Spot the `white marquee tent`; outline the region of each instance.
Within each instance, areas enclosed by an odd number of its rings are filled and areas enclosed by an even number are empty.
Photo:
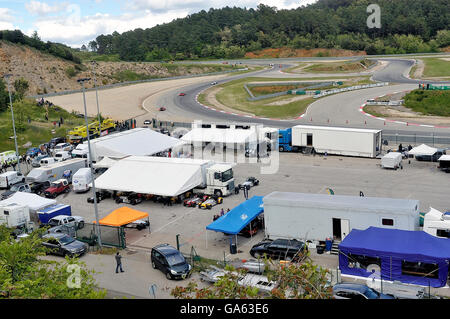
[[[56,200],[44,198],[35,194],[23,192],[17,192],[9,198],[0,202],[0,206],[5,206],[11,204],[15,204],[27,206],[29,207],[30,211],[35,212],[42,209],[56,204]]]
[[[255,144],[257,143],[257,136],[255,130],[235,129],[202,128],[195,128],[188,132],[180,139],[189,143],[213,143],[232,144],[236,145]]]
[[[416,147],[407,152],[409,153],[407,154],[416,155],[432,155],[436,153],[437,151],[437,149],[432,147],[430,147],[424,144],[421,145]]]

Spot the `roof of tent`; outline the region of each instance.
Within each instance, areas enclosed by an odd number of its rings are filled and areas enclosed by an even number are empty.
[[[32,210],[36,211],[46,207],[57,203],[56,200],[44,198],[35,194],[23,192],[17,192],[9,198],[0,202],[0,206],[5,206],[11,204],[15,204],[27,206]]]
[[[97,169],[100,168],[109,168],[113,166],[117,161],[117,160],[112,159],[108,157],[104,157],[102,160],[97,163],[93,164],[93,167]]]
[[[448,239],[438,238],[421,231],[411,231],[371,227],[365,230],[361,230],[353,229],[339,245],[339,249],[344,252],[350,251],[355,254],[368,255],[383,253],[387,255],[403,258],[409,257],[418,258],[429,258],[450,260],[450,242]]]
[[[450,161],[450,155],[443,155],[437,160],[440,161]]]
[[[143,212],[132,209],[128,207],[122,207],[115,210],[105,217],[103,219],[99,220],[99,224],[111,226],[122,226],[147,217],[149,216],[148,213]]]
[[[175,147],[186,143],[180,140],[152,130],[147,128],[136,128],[130,130],[98,138],[91,141],[92,152],[94,153],[96,158],[102,157],[123,158],[127,156],[146,156],[155,154]]]
[[[212,162],[207,160],[201,160],[174,158],[154,157],[145,157],[133,156],[120,160],[95,180],[96,187],[100,189],[112,190],[164,196],[177,196],[198,186],[203,183],[202,169],[202,165]]]
[[[237,234],[254,219],[260,214],[264,211],[263,204],[263,196],[255,196],[242,203],[206,227],[207,230],[213,230],[211,231],[221,232],[234,235]]]
[[[430,147],[424,144],[421,145],[416,147],[407,152],[409,153],[407,154],[418,155],[432,155],[436,153],[437,151],[437,149],[432,147]]]
[[[254,130],[236,129],[228,129],[206,128],[194,128],[183,136],[182,135],[181,140],[191,143],[194,142],[202,142],[221,143],[225,144],[229,143],[238,144],[256,142],[257,138],[256,134]]]

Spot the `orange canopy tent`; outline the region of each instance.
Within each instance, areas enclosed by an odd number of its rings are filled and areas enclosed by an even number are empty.
[[[115,210],[105,217],[99,221],[99,224],[111,226],[123,226],[138,220],[150,217],[149,216],[148,213],[143,212],[132,209],[128,207],[122,207]]]

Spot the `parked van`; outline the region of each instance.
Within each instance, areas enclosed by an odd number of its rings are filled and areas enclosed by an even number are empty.
[[[92,181],[91,169],[89,168],[80,168],[73,176],[72,180],[73,190],[76,192],[84,192],[89,190],[90,186],[89,185]]]
[[[59,162],[67,160],[72,158],[69,152],[65,151],[58,151],[60,152],[56,152],[54,158],[56,162]]]
[[[39,167],[41,166],[40,161],[43,159],[48,158],[48,155],[46,154],[44,155],[39,155],[35,157],[32,161],[31,165],[33,166],[31,167]]]
[[[6,151],[6,152],[0,153],[0,162],[1,164],[6,163],[17,163],[16,151]]]
[[[381,159],[381,165],[383,168],[387,168],[398,169],[402,164],[401,165],[402,159],[402,154],[398,152],[391,152],[387,154]]]
[[[54,158],[50,157],[46,157],[46,158],[41,159],[40,164],[40,166],[46,166],[52,164],[56,162]]]
[[[78,144],[76,148],[72,151],[72,157],[75,158],[88,158],[88,153],[89,153],[88,149],[88,145],[86,144]]]
[[[25,178],[22,174],[15,171],[9,171],[2,174],[0,174],[0,188],[4,189],[8,188],[12,185],[16,184],[20,182],[24,182]]]

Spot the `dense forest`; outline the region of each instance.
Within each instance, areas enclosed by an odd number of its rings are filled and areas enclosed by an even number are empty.
[[[45,42],[41,41],[36,31],[31,37],[25,35],[19,30],[15,30],[11,31],[5,30],[0,32],[0,40],[3,40],[18,44],[26,45],[34,48],[38,50],[55,56],[67,60],[72,61],[79,64],[81,61],[79,57],[75,55],[73,49],[63,44],[50,42]]]
[[[224,58],[241,58],[247,53],[267,48],[289,47],[296,49],[331,48],[364,51],[368,54],[393,54],[427,52],[435,52],[450,45],[450,41],[448,0],[379,0],[375,2],[381,7],[381,28],[368,28],[367,21],[369,14],[366,7],[374,1],[364,0],[320,0],[316,3],[290,10],[281,10],[261,4],[255,9],[228,7],[199,12],[180,19],[148,29],[138,29],[120,34],[116,32],[109,35],[100,35],[88,45],[89,50],[102,54],[117,54],[122,60],[133,61],[155,61],[171,59]]]

